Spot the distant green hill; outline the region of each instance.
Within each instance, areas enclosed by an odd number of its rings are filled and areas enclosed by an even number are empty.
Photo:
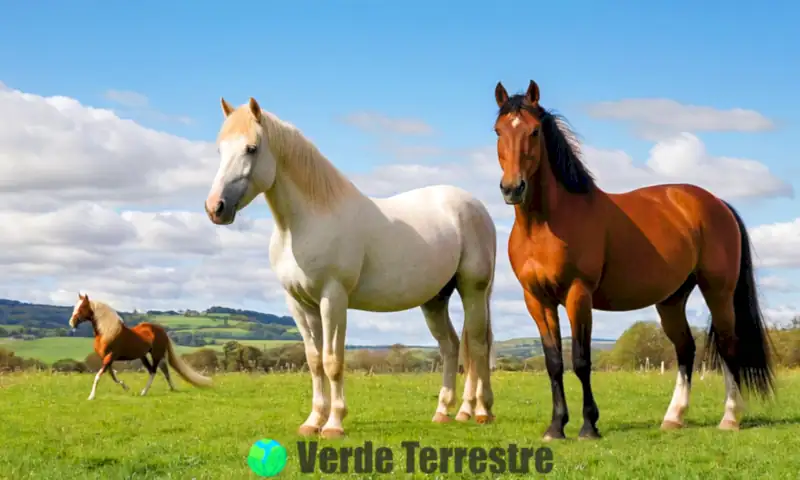
[[[302,340],[292,318],[248,310],[241,310],[218,306],[213,306],[204,312],[194,311],[177,311],[119,312],[127,326],[132,326],[145,321],[160,324],[166,328],[182,353],[187,353],[201,347],[221,350],[225,343],[232,340],[260,348],[270,348]],[[70,334],[67,323],[73,307],[33,304],[12,300],[0,299],[0,347],[14,351],[20,356],[39,359],[48,362],[64,358],[84,359],[91,350],[91,338],[93,334],[89,325],[82,325],[75,334]],[[522,359],[543,354],[540,338],[529,337],[495,341],[495,346],[498,357],[513,357]],[[606,339],[592,339],[592,349],[602,350],[611,348],[615,341]],[[378,350],[390,348],[390,345],[348,345],[347,350],[368,349]],[[438,350],[435,346],[411,346],[406,347],[423,353]],[[572,340],[567,336],[563,341],[565,348],[569,348]]]

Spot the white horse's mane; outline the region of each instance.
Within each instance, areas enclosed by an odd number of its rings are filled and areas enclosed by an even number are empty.
[[[260,124],[272,152],[281,169],[304,194],[317,210],[328,210],[345,198],[359,192],[354,184],[335,167],[298,128],[269,112],[261,110]],[[233,111],[227,118],[220,132],[220,138],[242,135],[249,140],[254,140],[256,136],[256,121],[248,106],[244,105]]]
[[[115,310],[106,304],[100,301],[90,300],[90,306],[93,312],[95,324],[98,332],[104,341],[110,341],[114,339],[123,328],[124,322]]]

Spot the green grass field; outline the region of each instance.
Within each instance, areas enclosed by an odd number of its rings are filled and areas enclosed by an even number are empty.
[[[261,438],[273,438],[288,448],[289,462],[278,478],[306,478],[299,471],[296,429],[308,413],[311,392],[308,374],[243,375],[229,374],[216,376],[214,389],[200,391],[180,381],[177,392],[169,392],[163,378],[159,376],[147,398],[135,395],[146,382],[145,374],[123,373],[119,376],[133,388],[126,393],[108,378],[101,380],[95,401],[87,401],[92,375],[18,374],[0,377],[0,439],[0,478],[117,479],[255,479],[244,461],[251,444]],[[550,444],[554,457],[551,478],[635,479],[797,478],[800,464],[796,441],[800,435],[800,373],[783,372],[779,378],[779,398],[770,404],[751,403],[740,432],[725,432],[715,429],[722,413],[723,383],[717,374],[695,382],[687,429],[662,433],[658,427],[673,391],[674,373],[595,373],[593,381],[601,415],[599,426],[604,438],[598,441],[575,441],[581,422],[579,385],[573,374],[565,377],[571,420],[567,427],[568,440]],[[442,426],[430,423],[440,383],[439,374],[346,376],[346,395],[350,412],[345,422],[347,438],[337,441],[320,441],[320,445],[358,446],[367,441],[394,449],[395,473],[382,478],[406,478],[404,452],[399,443],[408,439],[430,447],[506,447],[509,443],[536,448],[543,445],[539,440],[550,419],[550,384],[545,374],[497,372],[493,377],[496,423],[487,426],[453,423]],[[315,478],[365,478],[354,474],[315,474]],[[507,475],[501,478],[531,478],[538,475]],[[416,472],[413,478],[441,478]],[[452,478],[490,478],[460,474]]]
[[[187,329],[192,329],[200,327],[223,327],[224,323],[221,317],[197,316],[189,317],[177,315],[153,315],[148,321],[164,326],[168,326],[172,328],[176,328],[184,327]]]
[[[18,356],[28,358],[34,358],[50,364],[61,359],[72,359],[82,361],[93,351],[93,338],[75,337],[47,337],[33,340],[22,340],[0,339],[0,347],[13,351]],[[176,350],[181,354],[191,353],[198,348],[176,345]]]

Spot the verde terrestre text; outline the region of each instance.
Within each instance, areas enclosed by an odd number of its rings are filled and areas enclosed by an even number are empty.
[[[492,473],[496,474],[511,473],[549,473],[553,468],[553,451],[546,447],[520,447],[515,444],[509,444],[505,447],[440,447],[422,446],[416,441],[402,441],[399,448],[405,453],[405,460],[400,466],[405,473],[469,473],[473,474]],[[301,473],[379,473],[383,474],[394,473],[396,468],[395,451],[391,448],[384,446],[375,447],[371,441],[366,441],[363,446],[351,447],[319,447],[316,441],[297,441],[297,450]]]

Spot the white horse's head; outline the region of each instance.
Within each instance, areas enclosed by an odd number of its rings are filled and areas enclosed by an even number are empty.
[[[259,194],[270,190],[275,182],[277,165],[264,131],[263,118],[264,114],[255,99],[251,98],[248,103],[235,109],[221,97],[221,105],[225,118],[218,135],[218,145],[221,162],[205,204],[205,209],[211,221],[218,225],[227,225],[233,223],[237,212],[245,207]]]

